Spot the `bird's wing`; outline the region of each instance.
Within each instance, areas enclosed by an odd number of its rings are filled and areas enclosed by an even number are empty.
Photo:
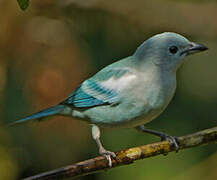
[[[78,88],[63,102],[60,104],[64,104],[73,106],[77,108],[87,108],[102,105],[119,103],[120,99],[120,94],[119,96],[120,88],[122,85],[120,82],[121,78],[123,78],[129,71],[125,69],[121,68],[117,68],[113,69],[109,69],[105,71],[97,73],[96,75],[89,79],[83,82],[79,88]]]

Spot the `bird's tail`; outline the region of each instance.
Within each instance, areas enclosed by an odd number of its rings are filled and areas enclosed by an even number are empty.
[[[64,109],[64,105],[56,105],[58,106],[54,106],[50,108],[48,108],[39,112],[33,114],[22,119],[16,121],[9,124],[8,125],[8,126],[12,126],[20,124],[31,121],[36,120],[42,120],[47,117],[52,116],[59,114],[61,114],[61,113]]]

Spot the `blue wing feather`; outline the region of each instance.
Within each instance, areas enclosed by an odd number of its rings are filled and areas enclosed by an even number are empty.
[[[115,104],[119,102],[119,96],[118,92],[113,89],[110,89],[101,85],[101,82],[103,82],[109,79],[109,78],[113,78],[117,79],[121,77],[127,73],[130,73],[129,69],[125,67],[123,68],[117,68],[107,67],[99,72],[91,78],[83,82],[81,86],[74,91],[62,104],[70,105],[75,107],[78,108],[86,108],[91,107],[108,104]]]
[[[95,81],[90,79],[88,80],[87,80],[68,97],[63,103],[64,104],[71,105],[75,107],[80,108],[91,107],[101,105],[110,104],[114,103],[114,100],[118,95],[115,91],[101,86],[99,82],[95,82]]]

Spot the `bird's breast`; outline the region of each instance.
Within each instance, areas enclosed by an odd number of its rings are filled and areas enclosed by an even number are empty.
[[[145,93],[145,98],[152,109],[164,109],[168,104],[172,98],[174,94],[176,87],[176,82],[175,77],[169,77],[169,76],[165,79],[163,78],[158,80],[154,83],[152,83]]]

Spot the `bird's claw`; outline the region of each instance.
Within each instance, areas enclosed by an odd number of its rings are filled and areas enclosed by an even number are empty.
[[[179,144],[178,146],[179,142],[178,138],[173,136],[165,135],[165,136],[161,138],[161,142],[162,141],[168,140],[172,145],[175,149],[176,152],[178,152],[179,148]]]
[[[108,164],[111,169],[112,166],[112,161],[111,157],[115,159],[117,158],[116,154],[114,152],[108,151],[104,149],[102,149],[101,151],[100,149],[100,154],[104,156],[105,156],[108,161]]]

